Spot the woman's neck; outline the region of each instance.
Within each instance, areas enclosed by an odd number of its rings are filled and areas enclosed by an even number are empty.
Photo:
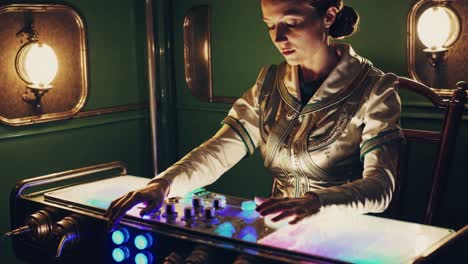
[[[311,82],[315,80],[323,78],[329,74],[334,67],[338,64],[339,58],[334,47],[330,45],[324,45],[322,49],[317,52],[310,60],[300,65],[300,69],[302,74],[302,81],[306,83]]]

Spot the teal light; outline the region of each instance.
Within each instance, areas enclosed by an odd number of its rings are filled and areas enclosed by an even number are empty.
[[[253,201],[245,201],[241,203],[243,204],[242,205],[241,207],[243,211],[251,211],[255,210],[256,206],[256,203]]]
[[[198,188],[189,192],[184,195],[184,198],[193,198],[191,197],[197,193],[202,193],[206,192],[204,188]]]
[[[153,241],[152,237],[150,234],[146,233],[147,234],[141,234],[135,237],[134,242],[135,247],[140,250],[143,250],[151,246]]]
[[[250,242],[256,242],[257,240],[257,236],[253,234],[247,234],[242,237],[241,238],[242,240]]]
[[[127,242],[127,241],[129,237],[129,233],[126,228],[122,228],[117,230],[112,233],[112,240],[114,244],[119,245],[123,244],[123,243]]]
[[[252,210],[254,211],[244,211],[240,212],[238,216],[242,218],[244,222],[248,223],[249,224],[256,220],[259,216],[259,215],[256,211]]]
[[[135,264],[151,264],[153,261],[153,257],[151,253],[149,252],[141,252],[135,255]]]
[[[245,241],[252,242],[256,242],[258,238],[256,229],[252,226],[246,226],[245,228],[240,231],[240,233],[239,238]]]
[[[85,201],[85,204],[90,205],[90,206],[102,209],[107,209],[109,206],[111,202],[111,201],[104,200],[100,199],[89,199]]]
[[[117,247],[119,248],[115,248],[112,252],[112,255],[113,259],[117,262],[122,262],[128,258],[130,253],[128,248],[126,247]]]
[[[228,222],[224,222],[224,223],[218,226],[214,231],[217,234],[221,236],[228,237],[232,237],[236,230],[232,223]]]

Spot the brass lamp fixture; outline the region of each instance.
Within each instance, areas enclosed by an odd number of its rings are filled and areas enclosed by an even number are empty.
[[[426,48],[422,50],[426,55],[431,66],[437,70],[440,64],[444,62],[448,48],[453,45],[460,35],[460,20],[454,11],[448,6],[446,1],[434,1],[435,5],[433,5],[424,10],[420,16],[417,23],[417,32],[419,39]]]
[[[46,44],[39,41],[38,34],[34,29],[34,25],[31,13],[25,13],[25,25],[17,34],[19,37],[23,35],[27,35],[27,41],[19,50],[16,56],[15,62],[15,66],[18,76],[27,84],[26,91],[22,96],[24,101],[30,103],[33,107],[35,113],[41,113],[41,99],[47,92],[53,88],[51,84],[57,74],[58,68],[58,60],[56,55],[52,48]]]

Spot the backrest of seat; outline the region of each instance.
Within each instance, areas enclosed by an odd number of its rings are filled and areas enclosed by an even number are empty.
[[[444,115],[440,131],[419,130],[403,128],[407,142],[420,142],[436,144],[436,150],[432,172],[432,177],[429,181],[430,189],[428,201],[425,207],[424,223],[431,224],[434,218],[434,215],[439,205],[440,201],[448,180],[450,165],[455,147],[456,140],[464,109],[468,86],[467,82],[459,82],[450,99],[443,99],[430,88],[425,85],[411,79],[399,77],[399,90],[405,89],[417,94],[429,100],[435,108],[444,109]],[[408,165],[408,150],[406,146],[401,146],[398,160],[398,173],[396,176],[396,186],[393,198],[388,210],[390,216],[398,218],[402,201],[401,200],[401,190],[406,181]]]

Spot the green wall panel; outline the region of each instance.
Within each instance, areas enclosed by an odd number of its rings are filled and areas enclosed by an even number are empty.
[[[2,182],[0,186],[0,234],[9,230],[9,193],[18,181],[26,178],[118,160],[126,162],[130,174],[152,177],[152,162],[150,128],[148,109],[125,112],[18,127],[10,127],[0,124],[0,175]],[[96,1],[90,0],[71,0],[65,2],[76,8],[84,20],[87,32],[89,93],[84,110],[89,110],[133,104],[146,104],[148,100],[145,13],[143,0]],[[0,239],[0,257],[2,263],[21,263],[13,257],[9,239]]]
[[[83,18],[87,28],[89,87],[89,94],[85,109],[91,109],[139,103],[147,101],[148,96],[147,87],[145,51],[146,47],[144,11],[144,1],[124,0],[115,1],[105,0],[101,1],[83,0],[72,0],[67,2],[77,9]]]

